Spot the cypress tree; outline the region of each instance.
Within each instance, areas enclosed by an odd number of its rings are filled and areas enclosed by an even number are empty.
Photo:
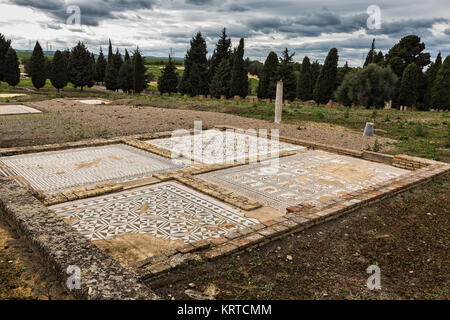
[[[312,98],[313,87],[311,69],[310,59],[306,56],[305,56],[302,63],[299,78],[298,76],[297,91],[297,97],[304,101],[311,100]]]
[[[345,64],[343,67],[339,67],[337,73],[336,79],[336,83],[335,88],[337,88],[342,82],[345,76],[351,69],[348,65],[348,64],[347,60]]]
[[[95,82],[96,66],[96,62],[95,57],[93,53],[91,53],[91,58],[88,67],[90,76],[87,81],[87,86],[90,88],[94,86]]]
[[[337,48],[331,48],[326,58],[323,66],[320,72],[316,82],[313,94],[314,99],[317,103],[322,104],[326,104],[331,98],[335,88],[336,78],[337,73],[338,53]]]
[[[105,75],[105,83],[106,89],[110,90],[115,91],[119,88],[119,69],[116,69],[115,59],[115,55],[113,53],[111,41],[109,40],[108,58],[106,70]]]
[[[258,97],[261,99],[265,99],[269,98],[274,99],[276,94],[277,72],[279,61],[277,56],[275,52],[270,52],[265,61],[260,80],[258,88]]]
[[[294,100],[296,97],[297,84],[297,80],[294,73],[294,66],[293,59],[294,53],[290,55],[287,47],[283,52],[281,59],[280,57],[280,62],[277,73],[277,80],[283,80],[283,96],[285,99]]]
[[[176,67],[172,60],[170,54],[169,56],[169,60],[167,64],[163,70],[161,77],[158,80],[158,90],[163,93],[168,93],[169,95],[174,92],[177,92],[178,84],[178,75],[176,71]]]
[[[83,87],[88,86],[88,87],[93,86],[94,80],[94,63],[91,54],[83,43],[79,42],[74,48],[72,48],[68,64],[68,76],[69,80],[76,88],[80,87],[80,90],[83,91]]]
[[[439,52],[434,63],[431,63],[431,64],[425,73],[425,76],[427,84],[426,92],[425,94],[424,101],[426,108],[430,107],[432,103],[432,88],[433,88],[436,77],[437,74],[442,64],[441,52]]]
[[[133,89],[135,93],[141,93],[147,86],[145,75],[146,71],[145,62],[139,50],[139,48],[137,48],[134,53],[133,56],[132,60],[133,66]]]
[[[50,71],[50,80],[53,86],[56,88],[58,92],[66,86],[68,82],[68,73],[67,75],[68,62],[64,55],[61,51],[57,50],[54,55],[51,66]]]
[[[237,95],[244,98],[248,95],[248,78],[247,71],[244,66],[244,58],[243,60],[244,52],[244,40],[245,39],[241,38],[238,47],[233,56],[233,65],[231,73],[230,93],[231,97]]]
[[[100,48],[100,52],[96,62],[96,66],[95,69],[96,71],[95,76],[95,80],[97,83],[101,83],[105,81],[106,67],[107,63],[105,59],[104,55],[102,51],[102,48]]]
[[[45,85],[46,81],[45,60],[43,52],[39,42],[36,42],[33,52],[31,56],[30,66],[31,76],[32,82],[34,87],[39,90],[41,88]]]
[[[371,48],[367,55],[364,63],[364,67],[371,63],[376,63],[376,60],[378,56],[375,50],[375,39],[373,39],[372,43]]]
[[[398,100],[399,104],[406,106],[415,106],[418,98],[418,87],[420,75],[420,70],[414,63],[410,63],[406,68],[403,73],[401,81],[399,95]]]
[[[206,95],[209,91],[209,83],[208,62],[206,57],[207,51],[206,43],[201,33],[199,31],[190,43],[190,48],[187,53],[185,59],[185,70],[179,86],[179,91],[184,94],[188,94],[192,96],[199,95]]]
[[[314,90],[315,85],[318,77],[322,68],[322,66],[317,60],[311,63],[311,80],[313,88],[312,90]]]
[[[6,55],[8,51],[11,46],[11,42],[10,40],[6,40],[4,36],[0,32],[0,83],[1,81],[5,81],[4,78],[5,70],[4,70],[6,66],[5,61]]]
[[[450,55],[445,58],[445,59],[438,72],[437,73],[432,90],[431,99],[432,97],[432,103],[434,107],[445,110],[449,110],[450,108]]]
[[[218,42],[211,58],[209,71],[210,79],[211,80],[212,80],[215,74],[216,70],[223,59],[227,59],[231,61],[232,56],[231,45],[231,39],[227,36],[226,32],[226,28],[222,29],[222,34]]]
[[[222,95],[225,95],[226,97],[230,97],[230,82],[231,80],[230,63],[228,59],[223,59],[219,65],[215,73],[210,86],[210,91],[212,96],[218,98]]]
[[[120,89],[121,89],[126,93],[130,93],[134,87],[134,75],[133,64],[131,59],[127,50],[125,50],[125,55],[124,62],[121,67],[119,73],[119,83]]]
[[[20,73],[19,62],[17,56],[16,51],[10,47],[5,57],[5,62],[4,75],[3,77],[5,82],[6,82],[11,86],[15,87],[20,81]]]

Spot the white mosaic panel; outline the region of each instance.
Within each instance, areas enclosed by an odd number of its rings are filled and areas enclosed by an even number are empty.
[[[0,167],[7,167],[10,175],[18,175],[24,177],[35,189],[42,190],[47,193],[54,193],[58,191],[110,181],[122,182],[151,177],[154,173],[183,168],[185,165],[136,148],[121,144],[114,144],[105,146],[74,149],[13,156],[0,158]]]
[[[94,240],[107,239],[125,233],[145,234],[149,233],[163,239],[181,240],[187,243],[205,239],[217,238],[241,228],[245,228],[258,223],[255,219],[246,218],[241,212],[233,208],[175,182],[166,182],[150,186],[143,187],[110,195],[87,199],[50,207],[59,217],[70,219],[72,226],[89,239]]]
[[[275,155],[282,151],[287,151],[302,150],[307,148],[301,146],[275,141],[261,137],[231,131],[206,130],[201,133],[179,137],[149,140],[145,142],[170,151],[174,157],[182,156],[204,164],[215,164],[230,163],[251,157]]]
[[[321,151],[308,151],[292,156],[280,158],[278,167],[272,167],[269,161],[206,173],[198,176],[204,180],[209,181],[279,210],[284,211],[286,207],[298,205],[303,202],[310,203],[320,208],[325,206],[337,198],[343,193],[347,193],[362,189],[370,185],[380,183],[408,172],[409,171],[386,165]]]
[[[24,105],[0,105],[0,115],[4,115],[21,114],[29,114],[42,113],[41,111]]]

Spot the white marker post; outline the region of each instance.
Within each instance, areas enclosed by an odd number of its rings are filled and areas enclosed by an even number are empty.
[[[283,93],[283,83],[282,81],[278,81],[277,84],[276,93],[275,112],[275,118],[274,123],[280,124],[282,115]]]

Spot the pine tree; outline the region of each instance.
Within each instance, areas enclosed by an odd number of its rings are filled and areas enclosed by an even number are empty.
[[[230,98],[230,84],[231,78],[230,63],[228,59],[223,59],[219,65],[217,69],[211,82],[210,89],[211,95],[217,98],[223,95]]]
[[[311,100],[312,98],[313,87],[311,69],[310,59],[306,56],[305,56],[302,63],[299,78],[298,76],[297,89],[297,97],[304,101]]]
[[[106,70],[105,75],[105,83],[106,89],[110,90],[115,91],[119,89],[119,70],[121,69],[116,69],[116,65],[114,61],[115,60],[115,56],[112,49],[112,45],[110,39],[109,41],[108,58]]]
[[[418,87],[420,75],[420,70],[414,63],[410,63],[404,71],[402,76],[399,94],[398,101],[401,105],[408,106],[415,106],[418,98]]]
[[[103,53],[102,48],[100,48],[100,52],[96,62],[96,66],[95,69],[96,69],[95,80],[97,83],[101,83],[105,81],[106,68],[107,64]]]
[[[124,62],[121,67],[119,73],[119,83],[120,89],[122,89],[124,93],[129,93],[133,90],[134,86],[134,69],[132,61],[127,50],[125,50],[125,55]]]
[[[88,86],[93,86],[94,82],[95,65],[92,59],[91,53],[87,49],[85,45],[80,41],[71,51],[69,60],[68,65],[68,76],[69,80],[76,88],[80,87],[80,90],[83,91],[83,87]]]
[[[433,106],[445,110],[449,110],[450,108],[450,55],[445,58],[445,59],[438,72],[437,73],[432,90],[432,96],[431,94],[432,102]]]
[[[11,42],[10,40],[6,40],[4,36],[0,32],[0,83],[1,81],[5,81],[4,78],[5,70],[4,70],[6,66],[5,63],[6,54],[11,46]]]
[[[438,72],[442,64],[441,52],[439,52],[434,63],[431,63],[431,64],[425,73],[426,83],[427,81],[427,87],[424,99],[425,107],[428,109],[432,104],[432,90]]]
[[[268,99],[266,98],[274,99],[276,94],[277,72],[279,61],[277,56],[275,52],[270,52],[265,61],[260,80],[258,88],[258,98],[263,99]]]
[[[52,84],[57,90],[58,92],[66,86],[68,82],[68,62],[64,55],[61,51],[57,50],[54,55],[51,66],[50,71],[50,80]]]
[[[420,37],[414,35],[410,35],[403,38],[389,50],[385,57],[385,62],[389,65],[396,75],[400,78],[402,77],[404,71],[409,64],[414,63],[421,70],[430,63],[430,54],[421,52],[425,49],[425,44],[420,42]]]
[[[296,97],[297,84],[297,80],[294,73],[294,66],[293,59],[294,53],[290,55],[287,47],[283,52],[277,72],[277,80],[283,81],[283,98],[290,100],[294,100]]]
[[[239,96],[244,99],[248,94],[248,76],[247,71],[244,66],[244,61],[243,57],[244,55],[244,40],[245,39],[241,38],[238,47],[233,56],[233,66],[231,71],[230,94],[232,96]]]
[[[147,86],[145,74],[146,72],[145,62],[139,50],[139,48],[137,48],[134,53],[133,56],[132,60],[133,66],[133,87],[134,93],[136,93],[140,94]]]
[[[11,86],[15,87],[20,81],[20,73],[19,62],[17,56],[16,51],[10,47],[7,52],[6,56],[5,57],[5,65],[3,78],[5,82],[6,82]]]
[[[41,88],[45,85],[46,81],[45,60],[43,52],[39,42],[36,42],[31,58],[30,62],[31,76],[32,82],[34,87],[39,90]]]
[[[208,62],[206,57],[207,51],[206,43],[201,33],[199,31],[190,43],[190,48],[187,53],[185,59],[185,70],[179,85],[179,91],[184,94],[187,94],[191,96],[208,94],[209,90],[209,83]]]
[[[209,72],[210,80],[211,82],[215,74],[216,70],[223,59],[228,59],[231,64],[232,53],[231,48],[231,39],[227,36],[226,32],[226,28],[222,29],[222,34],[218,42],[211,58]]]
[[[331,48],[326,58],[323,66],[320,72],[316,82],[313,94],[314,99],[317,103],[322,104],[326,104],[331,98],[335,88],[336,78],[337,73],[338,53],[337,48]]]
[[[169,56],[169,60],[167,64],[163,70],[161,77],[158,80],[158,90],[163,93],[168,93],[169,95],[172,93],[177,92],[178,84],[179,77],[176,71],[176,67],[172,60],[170,54]]]

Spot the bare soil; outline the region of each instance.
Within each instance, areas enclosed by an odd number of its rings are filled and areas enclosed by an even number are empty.
[[[15,230],[5,223],[0,212],[0,300],[11,299],[28,299],[51,300],[63,300],[72,299],[63,286],[52,273],[47,270],[38,253],[33,251],[24,240],[19,237]]]
[[[150,281],[149,285],[163,298],[187,299],[191,297],[185,294],[186,289],[202,292],[213,286],[218,294],[215,299],[436,299],[448,300],[450,296],[450,236],[450,197],[450,174],[418,189],[402,194],[378,204],[365,208],[346,216],[252,251],[243,253],[238,256],[222,258],[213,263],[203,264],[176,271],[157,280]],[[378,265],[381,269],[381,291],[371,291],[365,286],[369,275],[365,272],[370,265]]]
[[[34,102],[29,104],[45,113],[38,115],[29,115],[0,117],[0,147],[22,146],[55,143],[100,137],[108,137],[153,132],[169,131],[182,128],[187,129],[193,128],[195,121],[202,121],[204,128],[209,128],[219,124],[224,124],[244,128],[250,128],[279,129],[281,135],[335,145],[357,150],[364,150],[369,145],[373,145],[377,138],[379,143],[392,142],[391,139],[379,137],[362,137],[362,133],[358,134],[315,126],[302,126],[300,131],[298,125],[286,124],[277,125],[264,120],[245,118],[224,113],[177,109],[159,108],[144,106],[122,105],[86,105],[73,100],[63,99],[54,99],[54,100]]]

